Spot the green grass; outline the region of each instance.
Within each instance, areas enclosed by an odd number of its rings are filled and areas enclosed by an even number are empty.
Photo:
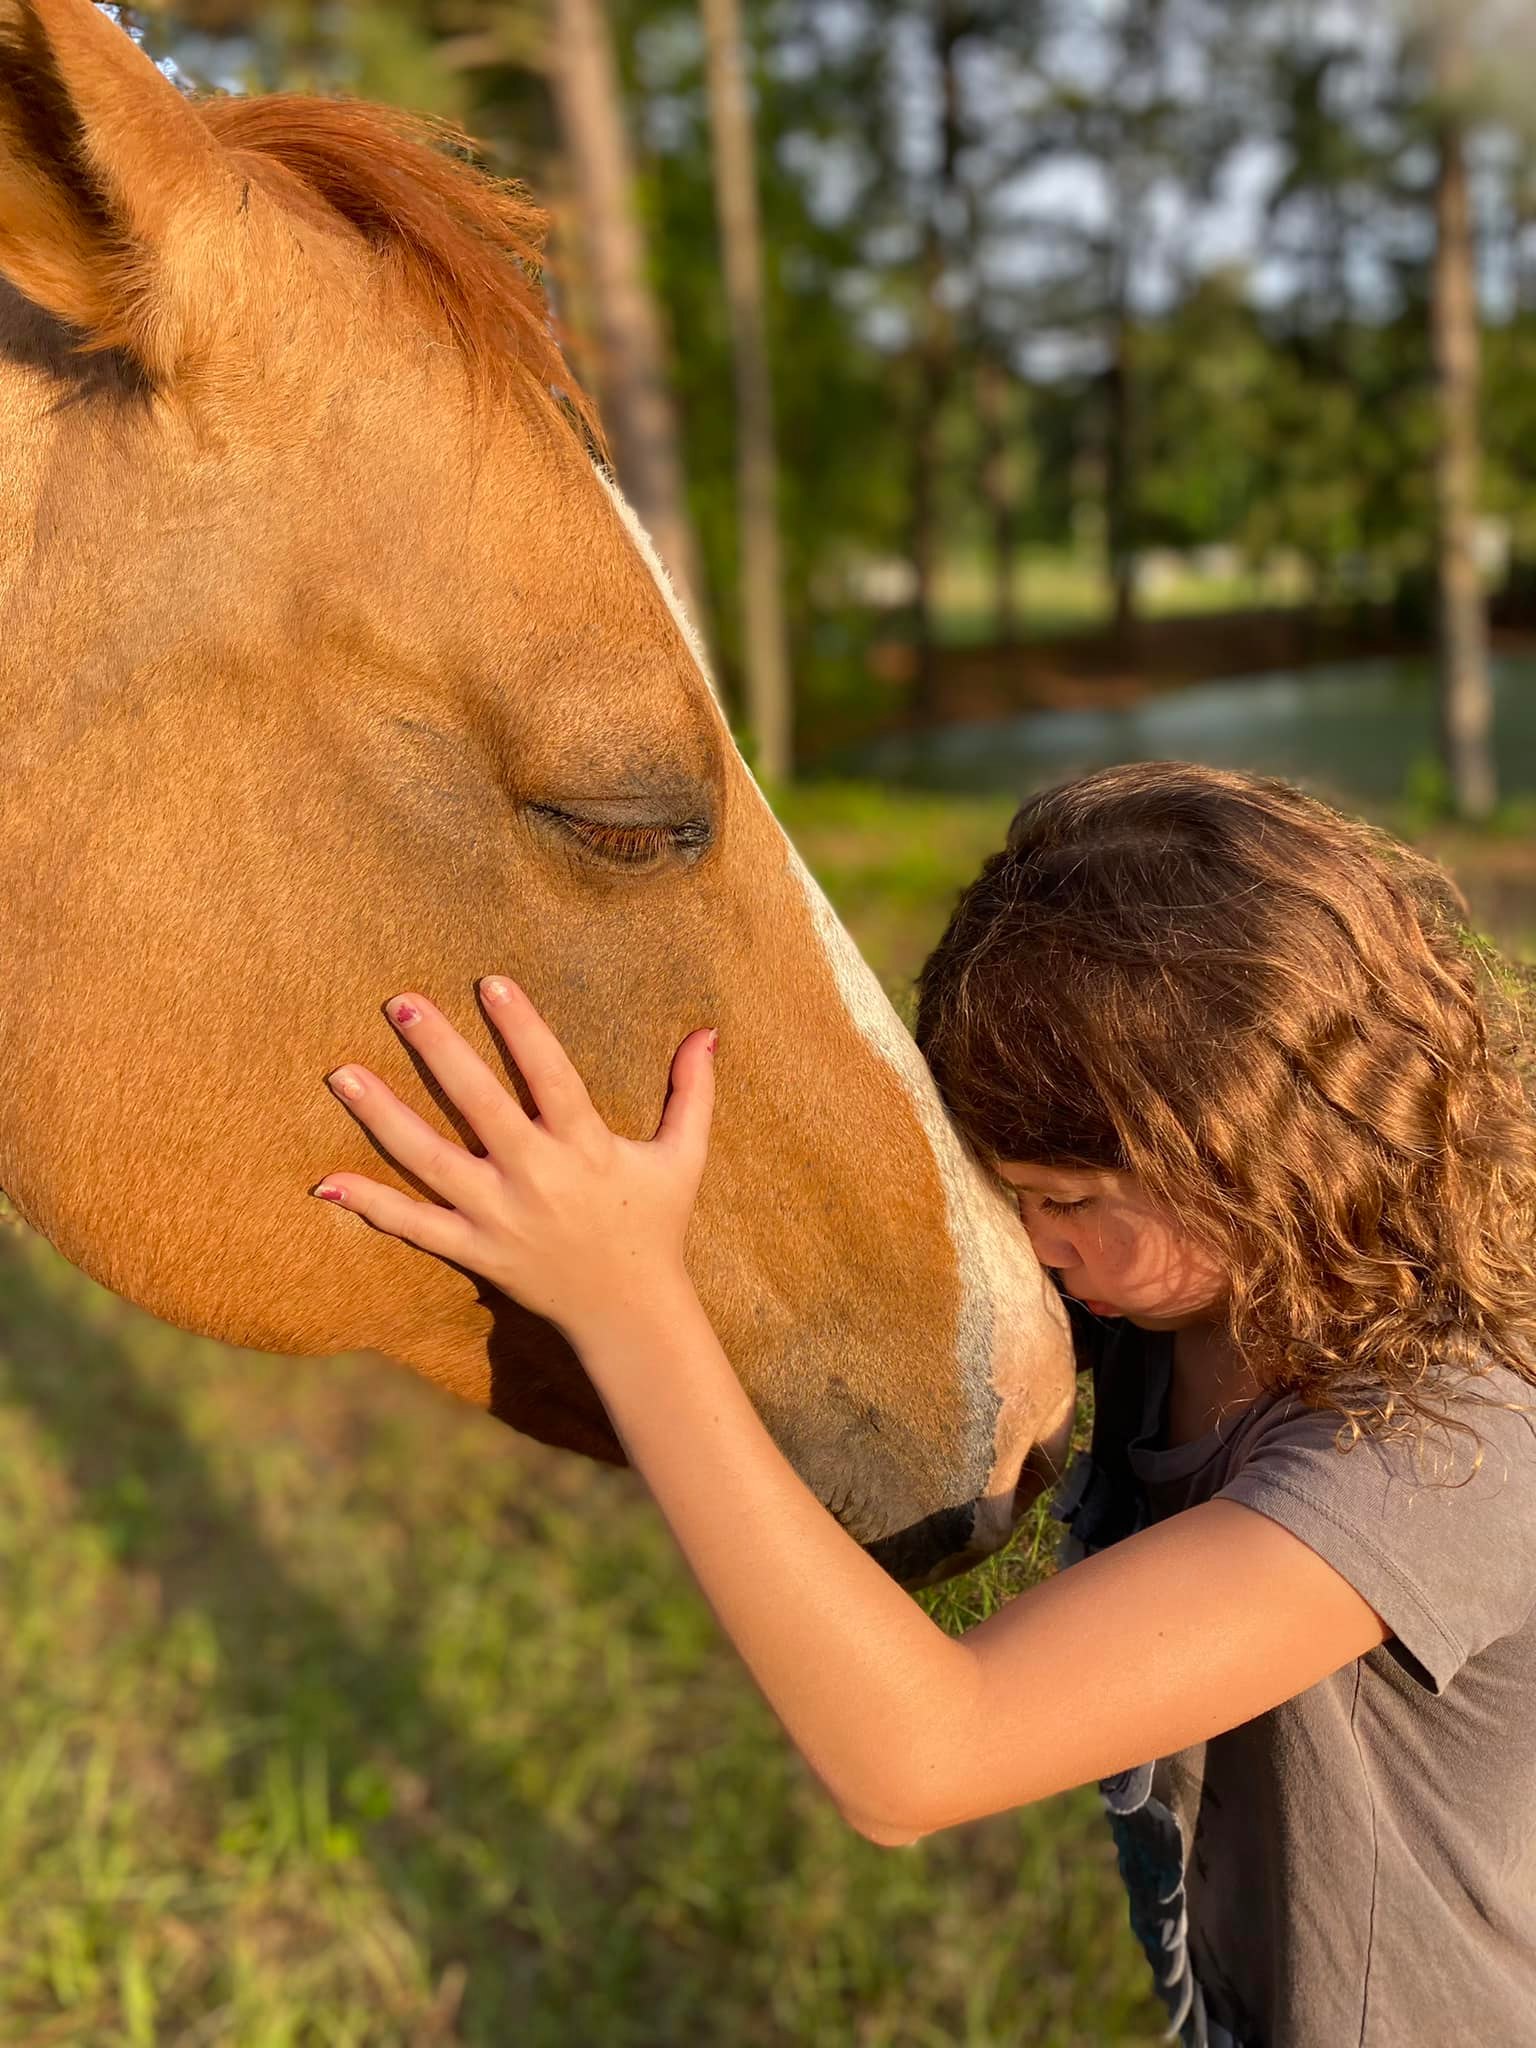
[[[722,1642],[637,1481],[533,1446],[376,1359],[297,1363],[227,1350],[170,1330],[96,1290],[29,1235],[0,1230],[0,1574],[8,1591],[0,1666],[0,2042],[30,2048],[828,2048],[1130,2048],[1160,2034],[1093,1795],[1084,1792],[892,1853],[867,1845],[837,1821]],[[890,986],[899,989],[939,930],[956,889],[1001,836],[1007,808],[827,787],[788,800],[792,827]],[[995,1568],[932,1597],[951,1625],[984,1608],[1046,1563],[1038,1520]]]
[[[961,888],[1002,843],[1015,803],[1009,798],[936,796],[863,783],[818,781],[778,793],[776,809],[899,1008],[909,1010],[912,981],[941,932]]]

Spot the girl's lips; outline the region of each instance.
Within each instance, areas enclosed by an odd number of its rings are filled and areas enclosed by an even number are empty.
[[[1115,1316],[1118,1312],[1113,1304],[1083,1297],[1081,1304],[1092,1313],[1102,1316]]]

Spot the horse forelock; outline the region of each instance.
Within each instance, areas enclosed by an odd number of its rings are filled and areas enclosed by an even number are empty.
[[[555,333],[540,276],[548,218],[516,181],[495,177],[472,160],[473,140],[452,123],[377,104],[298,94],[210,97],[196,102],[198,113],[226,151],[280,200],[293,197],[293,186],[392,263],[398,290],[425,325],[437,329],[465,362],[475,391],[526,398],[563,421],[596,453],[604,452],[594,406],[572,374]]]

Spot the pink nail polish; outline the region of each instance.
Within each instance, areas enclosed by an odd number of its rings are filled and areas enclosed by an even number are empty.
[[[706,1051],[711,1055],[715,1054],[718,1044],[718,1031],[712,1029],[709,1033],[706,1043]]]
[[[322,1184],[310,1191],[313,1195],[320,1199],[340,1203],[345,1201],[345,1191],[339,1188],[328,1184]]]
[[[407,1025],[418,1020],[420,1013],[415,1007],[405,1002],[399,1002],[390,1013],[394,1022],[399,1025]]]

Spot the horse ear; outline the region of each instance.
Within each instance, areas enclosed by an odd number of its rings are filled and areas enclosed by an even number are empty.
[[[231,165],[196,110],[127,35],[87,0],[0,0],[0,274],[43,309],[83,331],[88,346],[124,348],[155,377],[168,377],[208,339],[229,299],[238,240],[232,226],[247,197]]]

